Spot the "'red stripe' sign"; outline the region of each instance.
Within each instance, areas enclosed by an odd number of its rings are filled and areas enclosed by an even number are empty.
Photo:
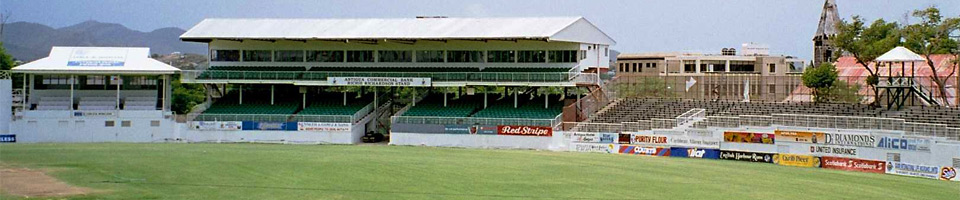
[[[498,135],[508,135],[531,136],[548,136],[546,137],[552,136],[552,128],[548,127],[536,126],[515,126],[499,125],[497,131]]]

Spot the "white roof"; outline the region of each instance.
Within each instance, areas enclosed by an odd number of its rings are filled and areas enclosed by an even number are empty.
[[[906,62],[923,61],[927,60],[923,56],[919,55],[908,49],[901,46],[899,46],[885,53],[878,57],[877,57],[875,61],[880,62]]]
[[[289,39],[302,40],[319,39],[336,40],[405,39],[409,40],[424,39],[530,39],[612,45],[616,42],[583,17],[537,17],[535,18],[404,18],[382,19],[205,19],[179,37],[185,41],[201,41],[213,39]]]
[[[172,74],[181,70],[151,58],[149,58],[150,53],[149,48],[131,47],[53,47],[48,57],[18,66],[11,70],[16,73],[71,74]]]

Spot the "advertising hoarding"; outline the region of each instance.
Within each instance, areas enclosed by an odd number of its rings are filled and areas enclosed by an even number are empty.
[[[828,133],[824,133],[824,140],[823,144],[834,145],[854,146],[869,147],[873,147],[876,142],[875,136],[867,134],[844,134]]]
[[[922,165],[908,163],[888,161],[886,165],[886,174],[893,174],[918,177],[934,179],[940,179],[940,173],[941,167],[936,166]]]
[[[754,162],[773,163],[773,157],[777,154],[771,153],[747,152],[740,151],[736,151],[720,150],[720,159],[729,160],[745,161],[750,162]]]
[[[298,131],[298,126],[297,128],[298,122],[268,122],[246,121],[242,121],[242,130],[269,130],[292,131]]]
[[[551,127],[535,126],[517,126],[501,125],[497,127],[497,135],[505,135],[528,136],[541,136],[548,137],[552,136],[552,131],[553,131]]]
[[[585,132],[567,132],[570,137],[572,142],[589,143],[614,143],[618,136],[616,133],[607,133]]]
[[[720,159],[720,150],[716,149],[706,149],[696,148],[674,147],[670,147],[670,157],[680,157],[697,158],[716,159]]]
[[[881,136],[877,141],[875,147],[879,148],[888,149],[904,150],[919,151],[924,151],[929,152],[932,141],[928,139],[912,138],[895,137],[885,136]]]
[[[670,156],[671,152],[670,153],[670,148],[656,147],[648,147],[633,145],[620,145],[618,152],[622,154],[646,155],[659,156]]]
[[[824,133],[820,132],[795,131],[780,130],[775,130],[775,134],[778,141],[785,142],[810,143],[814,143],[814,144],[823,142],[825,138]]]
[[[409,78],[395,77],[328,77],[327,80],[328,84],[333,85],[369,86],[431,86],[431,78],[423,77],[413,77]]]
[[[570,151],[580,152],[603,153],[616,153],[619,148],[617,144],[610,144],[590,143],[570,143]]]
[[[808,167],[820,167],[820,161],[819,157],[811,156],[807,155],[791,154],[775,154],[773,158],[775,164],[787,166]]]
[[[729,131],[724,133],[724,142],[750,143],[769,144],[774,144],[775,138],[775,134],[765,133],[736,132]]]
[[[886,166],[886,162],[881,161],[868,160],[860,159],[837,157],[825,156],[821,158],[821,167],[823,168],[843,170],[850,171],[854,171],[874,173],[885,173]]]
[[[340,123],[318,122],[298,122],[296,127],[298,131],[319,131],[340,132],[347,132],[351,130],[351,123]]]
[[[855,147],[830,146],[816,145],[811,145],[809,149],[811,154],[818,155],[846,156],[852,157],[856,157],[858,154],[858,149]]]
[[[191,127],[196,130],[224,131],[235,131],[242,130],[242,122],[238,121],[191,121]]]

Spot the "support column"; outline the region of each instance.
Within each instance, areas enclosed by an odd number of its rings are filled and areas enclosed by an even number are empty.
[[[302,93],[302,108],[305,109],[306,107],[306,93]]]
[[[70,104],[69,104],[71,112],[73,109],[74,111],[74,100],[75,96],[74,91],[74,85],[75,75],[71,75],[69,82],[70,80]]]
[[[486,92],[484,92],[484,99],[483,103],[484,107],[482,108],[487,108],[488,104],[488,93]]]
[[[700,67],[702,63],[701,64],[701,59],[700,61],[699,59],[695,61],[695,69],[694,69],[697,74],[701,73],[701,67]],[[682,60],[681,63],[683,63]]]
[[[725,72],[730,72],[730,60],[726,60],[725,63]]]
[[[239,100],[238,102],[241,106],[243,103],[243,85],[239,85]]]
[[[518,97],[519,91],[515,91],[514,96],[515,97],[514,100],[514,108],[517,108],[518,106]]]
[[[342,92],[343,96],[342,94],[343,98],[343,105],[346,106],[347,104],[347,95],[346,91],[344,91]]]
[[[374,92],[374,106],[377,107],[379,106],[378,99],[378,92],[377,87],[375,87],[373,88]]]
[[[21,93],[22,99],[22,109],[25,110],[29,110],[29,108],[27,106],[27,91],[28,93],[27,87],[30,83],[28,80],[28,75],[26,74],[24,74],[23,79],[23,89]]]
[[[411,98],[411,100],[412,106],[416,106],[416,98],[417,94],[415,89],[414,88],[413,94]]]
[[[274,105],[275,99],[275,85],[271,85],[271,89],[270,104],[273,105]]]
[[[544,108],[548,108],[549,106],[548,98],[549,94],[545,94],[544,97]]]
[[[116,91],[116,109],[119,110],[120,110],[120,88],[123,82],[121,77],[119,76],[121,75],[116,75],[117,84]]]
[[[443,107],[447,107],[447,96],[448,92],[447,94],[445,90],[444,92],[443,103]]]

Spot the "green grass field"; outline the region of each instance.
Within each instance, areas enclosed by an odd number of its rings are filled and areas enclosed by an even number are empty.
[[[70,184],[105,191],[85,196],[71,197],[78,199],[960,199],[960,183],[889,175],[779,166],[771,164],[713,160],[519,150],[492,150],[400,146],[286,145],[243,144],[0,144],[0,166],[51,170],[52,175]],[[3,199],[15,198],[3,194]]]

